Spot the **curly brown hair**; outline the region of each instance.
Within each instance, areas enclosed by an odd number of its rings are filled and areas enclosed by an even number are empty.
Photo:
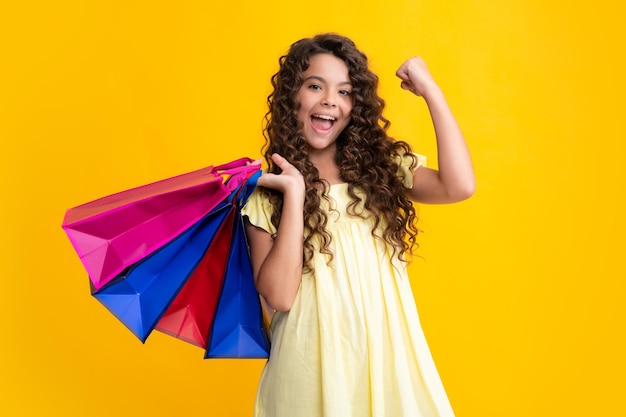
[[[303,263],[306,270],[310,270],[314,247],[311,240],[317,236],[320,240],[320,252],[332,258],[332,252],[328,249],[332,238],[327,229],[327,216],[320,207],[321,198],[328,199],[328,183],[319,178],[318,170],[308,158],[306,143],[296,117],[300,105],[297,99],[297,94],[303,82],[302,73],[308,68],[310,57],[319,54],[330,54],[344,61],[348,68],[352,89],[353,106],[349,123],[337,139],[337,151],[335,161],[340,170],[340,176],[348,185],[348,192],[353,201],[348,208],[350,213],[356,215],[355,209],[360,203],[374,218],[373,235],[382,239],[393,248],[393,255],[404,261],[406,251],[412,252],[417,246],[416,212],[398,173],[399,157],[406,154],[412,155],[410,145],[403,141],[397,141],[386,134],[390,123],[383,115],[384,101],[377,93],[378,77],[369,70],[367,58],[350,39],[336,34],[321,34],[311,38],[302,39],[292,44],[288,52],[279,58],[279,71],[270,78],[274,90],[267,98],[269,109],[265,116],[264,136],[266,140],[264,154],[270,172],[278,174],[280,170],[272,160],[270,155],[277,153],[283,156],[300,171],[304,178],[306,189],[304,208],[304,225],[305,229]],[[268,195],[273,210],[271,220],[276,228],[280,222],[282,207],[282,194],[275,190],[263,189]],[[364,200],[355,193],[355,188],[361,190]],[[413,156],[412,169],[418,163]]]

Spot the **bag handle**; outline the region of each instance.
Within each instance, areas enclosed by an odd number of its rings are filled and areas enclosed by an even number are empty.
[[[250,173],[240,174],[230,178],[226,184],[231,192],[228,198],[229,201],[238,205],[243,205],[247,200],[256,187],[258,179],[262,176],[262,172],[259,168],[255,171]],[[257,165],[255,166],[259,167],[261,166]]]
[[[229,171],[234,169],[243,168],[250,165],[248,164],[254,161],[252,159],[247,157],[243,157],[221,165],[214,167],[214,170],[219,171]]]
[[[248,174],[256,171],[260,168],[260,164],[251,164],[255,160],[245,157],[214,167],[214,171],[221,176],[230,176],[230,177],[226,184],[233,183],[228,188],[232,191],[240,185],[242,181],[239,174]]]
[[[234,173],[233,172],[225,185],[231,192],[235,190],[239,187],[245,182],[255,173],[260,170],[261,166],[260,164],[255,164],[246,166]]]
[[[260,169],[261,165],[259,164],[251,164],[254,160],[247,157],[243,157],[227,163],[214,167],[214,171],[218,173],[221,176],[229,176],[229,177],[225,184],[229,191],[234,191],[243,183],[244,183],[249,176]]]

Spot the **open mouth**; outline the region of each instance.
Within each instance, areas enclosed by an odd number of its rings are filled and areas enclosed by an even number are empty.
[[[331,116],[325,115],[311,115],[311,124],[315,129],[325,131],[330,130],[334,124],[337,118]]]

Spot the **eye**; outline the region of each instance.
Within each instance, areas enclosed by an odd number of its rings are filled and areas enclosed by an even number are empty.
[[[317,84],[311,84],[307,87],[310,89],[317,90],[321,90],[321,87]]]
[[[349,96],[353,93],[349,90],[341,90],[340,89],[339,94],[346,96]]]

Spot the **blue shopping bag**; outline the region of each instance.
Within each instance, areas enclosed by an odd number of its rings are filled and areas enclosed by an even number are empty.
[[[262,312],[259,295],[254,284],[253,274],[245,232],[243,219],[240,214],[235,220],[232,243],[222,289],[214,319],[209,344],[207,348],[205,358],[232,358],[253,357],[264,358],[269,356],[269,340],[263,321]]]

